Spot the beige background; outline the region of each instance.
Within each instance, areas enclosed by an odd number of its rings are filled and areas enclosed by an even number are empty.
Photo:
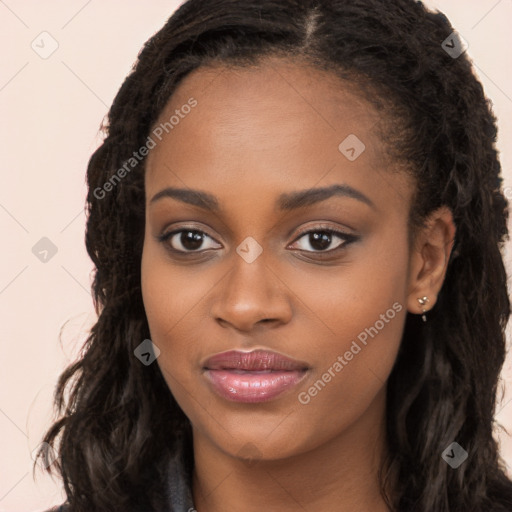
[[[83,246],[84,228],[85,169],[89,157],[100,141],[98,128],[143,42],[161,27],[180,2],[158,0],[149,2],[81,0],[66,1],[0,0],[0,123],[0,225],[3,249],[0,253],[0,355],[0,512],[38,511],[63,501],[61,486],[39,471],[34,482],[31,470],[31,456],[51,418],[51,397],[59,373],[74,357],[95,317],[89,290],[92,265]],[[499,119],[499,141],[508,197],[512,200],[512,114],[511,39],[512,0],[436,0],[426,4],[444,11],[469,44],[468,52],[477,64],[476,68]],[[512,427],[512,356],[508,357],[502,380],[508,383],[507,393],[498,409],[497,420],[507,428]],[[32,247],[44,236],[57,247],[57,253],[44,264],[33,254]],[[512,468],[512,438],[505,433],[500,433],[502,454]],[[58,44],[56,51],[45,60],[31,46],[42,54]],[[512,268],[510,243],[506,255],[509,272]],[[62,345],[58,339],[62,327]]]

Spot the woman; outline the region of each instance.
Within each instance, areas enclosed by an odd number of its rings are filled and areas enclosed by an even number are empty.
[[[512,511],[512,488],[492,434],[498,377],[505,358],[505,326],[510,312],[501,250],[507,235],[507,204],[501,190],[500,165],[495,147],[496,121],[457,35],[446,18],[411,0],[299,1],[188,0],[146,44],[110,109],[105,141],[90,159],[86,246],[96,268],[93,289],[98,316],[80,360],[64,372],[58,383],[56,406],[62,414],[43,439],[51,446],[60,440],[58,464],[68,498],[61,511],[332,511]]]

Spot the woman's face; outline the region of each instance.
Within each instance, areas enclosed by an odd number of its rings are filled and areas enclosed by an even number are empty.
[[[150,135],[155,144],[148,157],[146,172],[146,228],[142,261],[142,290],[152,341],[161,350],[157,362],[171,391],[192,424],[194,433],[234,457],[250,451],[263,459],[276,459],[302,453],[365,425],[369,428],[381,420],[385,407],[385,387],[399,348],[409,296],[407,220],[413,188],[405,174],[389,170],[384,148],[372,130],[380,118],[369,104],[351,93],[350,87],[323,73],[274,59],[256,69],[201,68],[184,78]],[[294,361],[283,363],[269,355],[210,357],[229,351],[251,352],[256,350],[273,351]]]

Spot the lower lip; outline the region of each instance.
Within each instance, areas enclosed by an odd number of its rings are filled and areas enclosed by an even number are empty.
[[[213,385],[213,389],[222,397],[228,400],[237,402],[254,403],[268,401],[280,395],[287,390],[295,386],[304,378],[306,371],[273,371],[269,372],[222,370],[206,370],[205,375]]]

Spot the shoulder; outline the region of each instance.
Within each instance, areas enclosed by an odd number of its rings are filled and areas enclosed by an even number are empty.
[[[54,507],[53,508],[46,511],[47,512],[69,512],[69,506],[65,504],[62,505]]]

